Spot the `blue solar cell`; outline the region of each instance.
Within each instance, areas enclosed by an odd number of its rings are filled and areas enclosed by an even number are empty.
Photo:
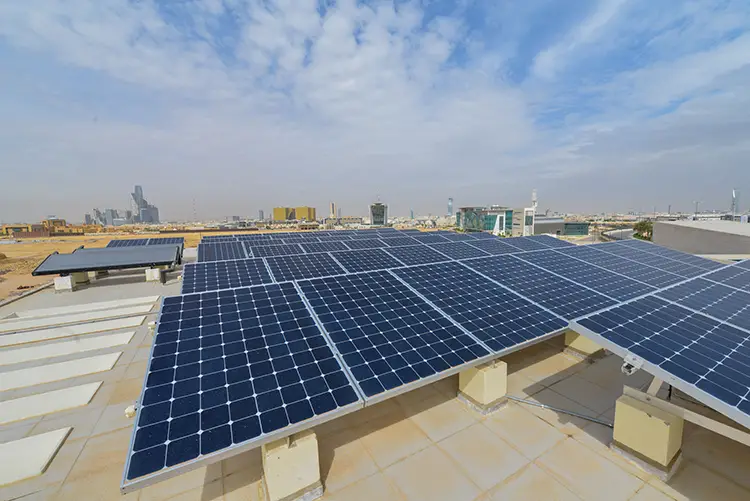
[[[148,240],[148,245],[162,245],[169,244],[184,245],[184,238],[180,237],[165,237],[163,238],[152,238]]]
[[[471,242],[467,242],[467,244],[493,255],[498,255],[522,252],[518,248],[507,244],[503,240],[493,237],[490,239],[481,239]]]
[[[444,238],[452,242],[470,241],[477,240],[468,234],[451,232],[440,232],[440,235]]]
[[[429,247],[455,260],[460,260],[481,257],[487,257],[491,255],[484,251],[470,245],[464,242],[450,242],[452,243],[431,244]]]
[[[741,262],[716,271],[704,276],[704,278],[749,292],[750,292],[750,260]]]
[[[419,241],[413,238],[402,236],[395,236],[397,237],[385,238],[384,237],[383,242],[389,247],[397,247],[418,245],[421,243]]]
[[[299,282],[300,287],[365,395],[372,397],[477,360],[490,354],[487,350],[388,272],[373,272]]]
[[[350,249],[342,242],[338,241],[325,241],[327,242],[315,243],[301,243],[300,245],[306,253],[311,253],[326,252],[333,251],[346,250]]]
[[[365,271],[388,269],[402,266],[404,265],[381,249],[364,249],[358,250],[334,252],[330,254],[349,272],[353,273]]]
[[[528,237],[513,237],[511,238],[504,238],[502,242],[517,248],[521,251],[531,251],[548,249],[551,247],[540,241],[532,239]]]
[[[141,238],[142,239],[131,239],[113,240],[108,243],[107,247],[127,247],[144,246],[148,245],[149,239],[145,239]]]
[[[278,244],[280,245],[275,245],[252,247],[252,252],[255,257],[282,256],[285,255],[290,255],[303,254],[304,252],[299,244]]]
[[[489,240],[496,240],[499,238],[488,232],[472,232],[466,234],[470,236],[474,239],[480,240],[484,239]]]
[[[262,259],[244,259],[240,260],[193,263],[185,265],[182,278],[182,293],[184,294],[264,284],[274,282]]]
[[[441,235],[434,233],[423,233],[419,235],[412,235],[411,237],[423,244],[428,244],[445,243],[450,241],[450,240]]]
[[[552,248],[560,248],[577,247],[576,245],[570,242],[548,235],[537,235],[533,236],[527,237],[528,239],[540,242]]]
[[[376,238],[369,238],[367,239],[356,239],[350,240],[345,242],[347,246],[351,249],[365,249],[382,248],[387,246],[384,241]]]
[[[256,441],[284,434],[284,429],[293,424],[312,421],[314,417],[357,406],[359,398],[293,284],[287,283],[165,298],[158,326],[126,470],[126,482],[192,461],[231,447],[240,448]]]
[[[666,299],[745,329],[750,329],[750,294],[742,291],[706,280],[698,278],[656,293],[657,296]]]
[[[601,294],[527,263],[513,256],[497,256],[492,258],[470,260],[465,263],[473,269],[508,287],[522,296],[552,311],[566,319],[570,320],[618,303]]]
[[[440,262],[450,260],[447,257],[424,245],[415,245],[417,246],[402,247],[398,247],[383,249],[388,253],[406,265],[416,265]]]
[[[722,267],[722,264],[712,260],[677,251],[637,239],[633,239],[616,242],[615,244],[644,251],[650,253],[654,254],[707,270],[715,270]]]
[[[241,242],[236,241],[232,242],[208,243],[198,244],[198,262],[216,261],[244,259],[249,256],[245,253],[245,249]]]
[[[500,352],[534,340],[567,327],[567,321],[496,284],[458,263],[445,263],[392,270],[394,273],[495,352]]]
[[[583,246],[577,246],[557,250],[566,255],[606,269],[659,288],[668,286],[684,280],[685,278],[675,274],[641,263],[599,250],[600,245],[587,245]]]
[[[553,250],[521,254],[517,257],[606,295],[619,301],[627,300],[657,290],[648,285],[596,266],[575,259]]]
[[[746,426],[750,423],[750,403],[748,396],[750,389],[750,346],[745,345],[749,335],[744,331],[655,297],[649,296],[579,320],[577,324],[600,336],[620,350],[621,355],[632,353],[667,373],[675,384],[681,381],[683,392],[693,388],[698,390],[690,392],[692,396],[738,420]]]
[[[612,254],[640,263],[655,267],[667,272],[678,275],[684,278],[691,278],[707,272],[705,269],[644,251],[638,248],[622,245],[618,242],[595,245],[598,250]]]
[[[315,253],[309,254],[287,256],[267,257],[266,261],[274,277],[277,282],[342,274],[346,272],[329,254],[323,253]]]

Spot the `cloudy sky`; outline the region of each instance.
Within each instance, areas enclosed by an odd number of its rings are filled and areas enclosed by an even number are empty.
[[[728,208],[732,187],[744,190],[745,208],[750,204],[750,3],[746,0],[469,0],[447,1],[283,0],[0,1],[0,220],[36,220],[51,213],[77,221],[93,207],[127,207],[132,184],[142,184],[147,198],[160,207],[163,219],[192,219],[194,202],[199,219],[256,214],[277,205],[313,205],[324,214],[331,199],[350,215],[365,215],[368,203],[379,196],[397,214],[442,214],[451,195],[456,206],[488,204],[528,205],[532,188],[539,191],[540,208],[571,212],[668,209],[691,211],[695,199],[705,207]]]

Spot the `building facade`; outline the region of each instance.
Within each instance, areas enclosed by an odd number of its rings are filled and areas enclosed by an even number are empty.
[[[302,221],[302,220],[309,221],[316,221],[316,210],[314,207],[302,206],[297,207],[277,207],[273,209],[273,221],[291,221],[295,220]]]
[[[377,202],[370,205],[369,209],[370,217],[370,224],[373,226],[384,226],[388,224],[388,205],[378,202]]]

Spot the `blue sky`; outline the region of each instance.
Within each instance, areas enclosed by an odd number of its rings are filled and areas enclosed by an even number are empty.
[[[571,212],[691,209],[693,199],[715,208],[728,207],[732,187],[740,189],[750,203],[750,4],[746,1],[551,0],[507,1],[406,1],[242,0],[156,1],[50,0],[0,3],[0,75],[1,221],[34,220],[53,213],[77,221],[93,207],[126,207],[132,184],[143,184],[148,198],[160,206],[164,219],[191,219],[194,201],[200,218],[250,215],[277,205],[314,205],[323,213],[332,199],[349,215],[364,215],[369,202],[380,196],[396,215],[444,213],[448,196],[456,206],[486,204],[527,205],[533,188],[539,190],[540,208]]]

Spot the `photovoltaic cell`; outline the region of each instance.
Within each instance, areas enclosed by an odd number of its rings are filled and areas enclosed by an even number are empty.
[[[273,281],[262,259],[244,259],[240,260],[204,262],[185,264],[182,279],[182,293],[184,294],[265,284]]]
[[[443,233],[441,231],[440,235],[444,238],[452,242],[472,241],[476,239],[467,234],[451,232]]]
[[[383,242],[389,247],[395,247],[408,246],[419,245],[420,243],[419,241],[413,238],[404,236],[397,236],[394,237],[383,239]]]
[[[283,244],[279,245],[273,245],[258,247],[253,247],[252,251],[255,257],[281,256],[286,255],[290,255],[303,254],[304,252],[298,244]]]
[[[317,253],[288,256],[279,256],[265,258],[274,277],[277,282],[334,275],[345,273],[345,270],[339,266],[329,254],[323,253]]]
[[[411,237],[423,244],[432,244],[449,242],[450,240],[441,235],[437,234],[424,233],[420,235],[414,235]]]
[[[690,254],[677,251],[664,247],[650,243],[635,239],[616,242],[615,244],[637,249],[647,252],[665,257],[707,270],[714,270],[722,267],[723,265],[715,261]]]
[[[704,278],[749,292],[750,292],[750,260],[748,260],[711,273],[705,276]]]
[[[633,247],[622,245],[618,242],[595,245],[598,250],[606,252],[669,272],[685,278],[691,278],[706,273],[706,269],[678,261]]]
[[[567,327],[567,321],[547,311],[457,263],[438,264],[398,269],[393,272],[495,352],[499,352],[533,340]]]
[[[305,252],[310,253],[325,252],[343,250],[350,250],[343,242],[339,241],[325,241],[327,242],[315,243],[301,243],[300,245],[304,250]]]
[[[347,247],[351,249],[363,249],[382,248],[387,246],[382,240],[375,238],[368,238],[366,239],[354,239],[346,242]]]
[[[417,246],[399,247],[384,249],[387,253],[393,256],[406,265],[416,265],[440,262],[449,260],[449,258],[435,251],[429,247],[424,245],[415,245]]]
[[[504,238],[502,242],[517,248],[523,251],[529,251],[549,249],[550,247],[544,243],[540,241],[532,239],[528,237],[514,237],[510,238]]]
[[[290,425],[307,421],[358,402],[357,395],[293,284],[287,283],[165,298],[160,317],[126,470],[126,482],[192,461],[232,447],[236,448],[279,435]]]
[[[744,329],[750,329],[750,294],[736,289],[698,278],[656,293],[657,296],[674,302]]]
[[[345,267],[348,272],[355,273],[365,271],[388,269],[403,266],[401,263],[381,249],[364,249],[360,250],[344,251],[330,253],[339,263]]]
[[[642,263],[623,258],[619,256],[598,250],[597,245],[587,245],[561,249],[557,250],[566,255],[626,276],[659,288],[665,287],[685,280],[685,278]]]
[[[492,236],[492,239],[481,239],[466,243],[467,244],[493,255],[500,255],[521,252],[519,248],[507,244],[502,240]]]
[[[747,343],[748,334],[730,325],[691,311],[653,296],[647,297],[601,312],[577,321],[579,325],[619,348],[622,356],[628,353],[635,354],[678,380],[683,391],[724,413],[730,415],[746,426],[750,425],[750,402],[747,398],[750,391],[750,347]],[[580,333],[579,327],[573,326]]]
[[[233,242],[209,243],[201,243],[198,247],[198,261],[200,262],[244,259],[248,257],[245,252],[245,249],[241,242],[235,241]]]
[[[300,287],[365,395],[371,397],[441,373],[488,355],[488,351],[388,272],[382,271],[298,282]]]
[[[142,239],[130,239],[116,240],[112,240],[108,243],[107,247],[125,247],[144,246],[148,244],[149,239],[145,239],[141,238]]]
[[[603,309],[618,303],[607,297],[568,280],[545,271],[512,256],[497,256],[492,258],[470,260],[464,262],[471,268],[508,287],[519,294],[569,320]]]
[[[496,240],[499,238],[487,232],[473,232],[466,234],[476,239],[480,239],[478,240],[485,239],[491,239]]]
[[[184,245],[184,237],[164,237],[162,238],[150,238],[148,241],[148,245],[160,245],[169,244]]]
[[[619,301],[624,301],[656,290],[655,288],[643,283],[575,259],[553,250],[519,254],[519,258],[537,265],[547,270],[560,275],[574,282],[588,287]]]
[[[487,252],[483,251],[464,242],[450,242],[452,243],[433,244],[428,246],[431,248],[455,260],[458,260],[490,256]]]
[[[536,236],[525,237],[531,240],[540,242],[552,248],[560,248],[577,247],[576,245],[570,242],[548,235],[534,235]]]

